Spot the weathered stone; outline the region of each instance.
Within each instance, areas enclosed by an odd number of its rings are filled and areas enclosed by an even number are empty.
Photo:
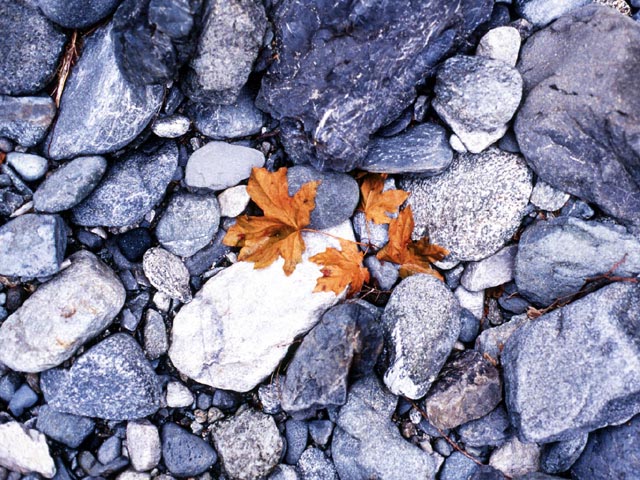
[[[231,218],[235,218],[243,212],[249,204],[250,198],[249,194],[248,194],[246,185],[240,185],[228,188],[219,194],[217,198],[220,206],[220,216]]]
[[[156,466],[159,462],[161,457],[161,449],[160,438],[157,427],[147,420],[142,421],[128,422],[126,430],[127,448],[129,454],[129,458],[134,469],[140,472],[150,470]]]
[[[534,25],[538,27],[546,25],[561,16],[573,10],[588,4],[593,0],[515,0],[516,7],[519,14]]]
[[[460,282],[467,290],[476,292],[501,285],[512,280],[514,276],[515,263],[515,259],[518,249],[518,245],[512,245],[504,248],[493,255],[478,262],[471,262],[466,266]]]
[[[167,384],[166,389],[166,398],[167,406],[171,408],[182,408],[191,406],[194,401],[193,395],[188,387],[179,382],[172,381]]]
[[[174,115],[155,120],[151,127],[153,132],[159,137],[166,138],[176,138],[186,134],[189,130],[190,126],[190,121],[188,117],[180,115]]]
[[[495,360],[499,360],[506,343],[512,334],[520,327],[529,321],[528,315],[524,314],[513,316],[510,321],[498,326],[484,330],[477,338],[475,348],[482,354],[487,355]]]
[[[552,187],[544,181],[538,180],[534,187],[531,195],[530,202],[541,210],[552,211],[560,210],[570,198],[570,195]]]
[[[145,275],[151,284],[160,291],[175,299],[185,303],[191,302],[192,296],[189,282],[190,276],[185,264],[178,257],[163,249],[158,247],[150,248],[144,255],[143,260],[143,268]]]
[[[474,315],[479,321],[484,317],[484,291],[472,292],[464,288],[464,286],[458,286],[454,292],[454,294],[459,303],[461,308],[465,309]]]
[[[457,430],[460,438],[466,446],[479,447],[491,446],[496,447],[502,445],[511,435],[510,423],[507,412],[502,406],[499,406],[488,414],[481,418],[471,421],[460,426]]]
[[[43,177],[48,168],[48,163],[46,159],[38,155],[18,152],[11,152],[6,155],[7,164],[13,168],[23,180],[29,182],[36,181]]]
[[[85,438],[93,432],[96,423],[91,419],[70,414],[57,412],[47,405],[39,407],[36,428],[50,438],[56,441],[64,444],[72,448],[78,448]]]
[[[301,480],[339,480],[339,478],[335,467],[331,461],[322,450],[314,447],[310,447],[305,450],[297,464],[298,469],[301,474]]]
[[[300,420],[290,419],[285,422],[286,455],[284,459],[287,464],[295,465],[306,448],[308,437],[308,427],[306,422]]]
[[[166,326],[162,317],[157,311],[149,309],[145,314],[144,337],[144,345],[146,354],[149,359],[154,360],[165,354],[167,352],[169,345]]]
[[[534,443],[522,443],[515,435],[511,439],[492,453],[489,461],[489,465],[501,471],[505,476],[512,477],[518,477],[539,470],[540,454],[540,447]]]
[[[489,31],[481,38],[476,50],[476,55],[490,58],[502,61],[510,66],[515,67],[518,59],[521,42],[521,36],[516,28],[508,26],[500,26]]]
[[[165,464],[170,473],[179,477],[189,477],[201,474],[211,467],[217,460],[217,454],[207,442],[198,436],[189,433],[175,424],[168,422],[162,427],[162,457]]]
[[[46,478],[52,478],[56,472],[54,461],[50,455],[45,436],[36,430],[29,429],[7,416],[4,416],[0,419],[7,422],[0,424],[0,466],[7,468],[12,471],[24,474],[34,472],[38,473]]]
[[[589,434],[581,434],[571,439],[560,442],[556,442],[544,445],[541,454],[541,470],[547,473],[561,473],[570,469],[583,452],[589,438]]]
[[[49,97],[15,97],[0,95],[0,137],[5,137],[14,141],[24,147],[31,147],[37,144],[44,138],[56,112],[55,102]]]

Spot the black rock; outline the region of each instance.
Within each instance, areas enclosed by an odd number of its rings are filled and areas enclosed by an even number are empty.
[[[121,0],[36,0],[35,2],[45,16],[57,24],[70,29],[84,29],[95,24],[109,15],[114,11]]]
[[[35,145],[43,139],[56,113],[56,108],[53,99],[49,97],[15,97],[0,95],[0,137],[6,137],[25,147],[30,147]]]
[[[84,440],[87,436],[93,432],[95,424],[91,419],[70,414],[57,412],[48,405],[43,405],[39,410],[37,420],[36,428],[50,438],[66,445],[72,448],[77,448]]]
[[[152,245],[152,239],[148,229],[144,228],[136,228],[118,235],[116,239],[117,244],[122,254],[131,262],[140,262],[144,254]]]
[[[161,437],[162,445],[162,455],[165,465],[171,474],[181,477],[187,477],[201,474],[217,461],[217,455],[213,448],[205,441],[201,438],[191,434],[173,423],[166,423],[162,429]]]

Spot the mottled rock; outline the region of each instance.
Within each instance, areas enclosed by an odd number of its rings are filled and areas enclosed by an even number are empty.
[[[37,144],[44,138],[56,112],[55,102],[49,97],[15,97],[0,95],[0,136],[10,139],[25,147],[31,147]]]
[[[489,31],[481,38],[476,50],[476,55],[490,58],[502,61],[510,66],[515,67],[518,59],[521,42],[521,36],[516,28],[509,26],[500,26]]]
[[[308,427],[306,422],[294,419],[290,419],[285,422],[285,431],[286,447],[285,462],[291,465],[295,465],[298,461],[304,451],[305,451],[308,439]]]
[[[172,381],[167,384],[166,389],[166,398],[167,406],[171,408],[182,408],[191,406],[194,401],[193,395],[188,387],[179,382]]]
[[[143,266],[144,274],[152,285],[160,291],[175,299],[179,300],[183,303],[188,303],[192,298],[191,290],[189,284],[190,276],[188,271],[183,262],[178,257],[163,249],[158,247],[150,248],[144,255],[143,260]]]
[[[480,334],[476,340],[476,348],[480,353],[489,355],[493,359],[497,360],[501,357],[505,344],[513,333],[521,326],[529,321],[529,319],[526,314],[522,314],[513,316],[510,321],[506,322],[502,325],[486,329]]]
[[[476,463],[461,452],[455,451],[445,461],[439,473],[439,480],[470,480],[479,467]]]
[[[7,422],[0,425],[0,465],[12,471],[24,474],[34,472],[51,479],[56,473],[54,461],[50,455],[45,436],[36,430],[30,429],[17,422],[13,421],[7,416],[1,418]]]
[[[47,160],[39,155],[16,152],[11,152],[6,155],[7,164],[14,168],[14,169],[22,179],[28,182],[39,180],[46,173],[48,166]]]
[[[161,449],[160,438],[157,427],[147,420],[131,422],[127,423],[126,433],[127,447],[130,462],[134,469],[140,472],[150,470],[156,466],[159,462],[161,457]]]
[[[515,435],[504,444],[492,452],[489,462],[489,465],[499,470],[505,475],[509,477],[516,477],[539,470],[540,454],[540,447],[534,443],[527,443],[521,442]]]
[[[478,262],[471,262],[466,266],[463,274],[460,280],[462,285],[469,291],[475,292],[501,285],[506,283],[512,280],[514,276],[515,265],[515,259],[518,248],[517,244],[502,249],[495,254]]]
[[[335,467],[331,461],[322,450],[314,447],[310,447],[305,450],[297,464],[298,469],[301,475],[301,480],[339,480],[339,478]]]
[[[511,432],[508,414],[501,405],[483,417],[469,422],[462,425],[457,429],[459,436],[466,446],[477,447],[491,446],[496,447],[502,445],[510,436]]]
[[[318,445],[323,447],[327,445],[333,431],[334,425],[333,421],[327,420],[313,420],[308,423],[309,427],[309,434],[312,440]]]
[[[203,439],[186,431],[175,424],[169,422],[164,425],[162,429],[162,457],[165,464],[170,473],[179,477],[188,477],[198,475],[204,472],[212,466],[217,460],[217,455],[213,448]]]
[[[546,25],[561,16],[573,10],[588,4],[593,0],[516,0],[515,2],[518,13],[524,18],[534,25],[539,27]]]
[[[570,198],[570,195],[563,192],[552,187],[544,181],[538,180],[534,187],[531,195],[530,202],[541,210],[552,211],[560,210]]]
[[[84,29],[95,24],[113,12],[121,0],[37,0],[35,2],[45,16],[57,24],[70,29]]]
[[[581,434],[571,439],[559,442],[556,442],[544,445],[541,454],[541,459],[540,464],[543,471],[551,474],[564,472],[570,469],[583,452],[589,438],[588,434]]]
[[[93,432],[95,424],[91,419],[70,414],[57,412],[47,405],[39,407],[36,428],[48,437],[69,447],[74,448],[78,448],[85,438]]]

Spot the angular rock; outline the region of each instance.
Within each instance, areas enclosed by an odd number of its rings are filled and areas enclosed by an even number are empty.
[[[531,195],[530,202],[541,210],[552,211],[560,210],[570,198],[570,195],[554,188],[540,180],[536,182]]]
[[[389,240],[389,224],[377,224],[372,221],[367,221],[364,212],[356,211],[352,219],[353,225],[359,242],[374,251],[381,249]]]
[[[56,468],[48,447],[45,436],[36,430],[30,429],[17,422],[11,420],[9,416],[1,418],[7,422],[0,425],[0,466],[7,468],[12,471],[24,474],[34,472],[51,479],[56,474]]]
[[[217,198],[220,206],[220,216],[231,218],[235,218],[243,212],[249,204],[250,198],[245,185],[240,185],[228,188],[219,194]]]
[[[84,440],[89,435],[93,432],[96,423],[91,419],[70,414],[57,412],[47,405],[39,407],[36,428],[50,438],[67,446],[73,448],[77,448]]]
[[[510,427],[510,422],[506,411],[501,405],[480,419],[471,421],[460,426],[457,431],[461,440],[466,446],[477,447],[491,446],[494,447],[500,446],[511,436]]]
[[[541,470],[551,474],[564,472],[570,469],[583,452],[587,444],[589,438],[589,434],[582,434],[571,439],[560,442],[556,442],[544,445],[541,454]]]
[[[368,268],[372,279],[376,281],[379,289],[390,291],[398,280],[399,276],[399,270],[400,266],[391,262],[379,261],[375,255],[372,255],[365,257],[364,264],[366,268]]]
[[[518,155],[492,148],[478,155],[468,154],[456,155],[450,168],[439,176],[423,179],[407,176],[399,183],[402,189],[411,192],[408,202],[412,207],[416,224],[414,235],[421,236],[427,232],[431,241],[448,249],[452,259],[464,261],[478,261],[496,253],[515,233],[525,212],[532,189],[532,176],[523,159]]]
[[[55,102],[49,97],[15,97],[0,95],[0,137],[5,137],[14,141],[24,147],[31,147],[37,144],[44,138],[56,112]]]
[[[514,279],[515,259],[518,249],[518,245],[512,245],[502,249],[495,254],[478,262],[471,262],[466,266],[463,274],[460,280],[462,285],[469,291],[476,292],[504,284]]]
[[[58,411],[84,416],[115,420],[139,419],[155,413],[161,406],[162,391],[159,380],[137,342],[130,335],[119,333],[110,336],[83,353],[75,362],[69,371],[61,370],[49,370],[41,375],[41,384],[45,399],[50,406]]]
[[[640,349],[635,334],[640,316],[640,287],[634,284],[615,283],[605,287],[583,298],[522,325],[508,340],[502,354],[506,400],[512,423],[516,428],[521,439],[543,443],[568,439],[605,426],[625,421],[640,411]]]
[[[166,423],[162,429],[162,457],[165,465],[171,474],[181,477],[188,477],[198,475],[204,472],[212,466],[217,460],[217,455],[213,448],[205,441],[201,438],[186,431],[173,423]]]
[[[144,274],[153,286],[170,297],[178,300],[183,303],[187,303],[192,300],[192,296],[189,282],[190,278],[189,273],[183,262],[176,256],[158,246],[150,249],[144,254],[143,263]]]
[[[166,389],[166,398],[167,406],[171,408],[182,408],[191,406],[194,401],[193,395],[188,387],[179,382],[172,381],[167,384]]]
[[[29,182],[39,180],[47,172],[48,164],[47,160],[39,155],[16,152],[11,152],[6,155],[7,164],[14,168],[14,169],[23,180]]]
[[[574,11],[531,37],[522,50],[519,68],[523,75],[527,95],[515,121],[515,132],[523,154],[540,179],[560,190],[596,204],[607,214],[634,225],[640,224],[640,174],[634,169],[640,160],[640,148],[636,140],[640,132],[640,98],[633,93],[640,88],[640,61],[633,46],[640,41],[640,24],[604,6],[592,5]]]
[[[476,55],[502,61],[510,66],[515,67],[518,59],[521,42],[521,38],[520,34],[516,28],[509,26],[500,26],[489,31],[481,38],[476,50]]]
[[[516,0],[515,2],[518,13],[524,18],[530,22],[535,26],[539,27],[544,26],[561,16],[573,10],[588,4],[593,0]]]
[[[335,467],[331,461],[322,450],[314,447],[310,447],[305,450],[297,464],[298,469],[300,472],[302,480],[339,480],[339,478]]]
[[[510,440],[500,447],[493,451],[489,461],[489,465],[500,471],[505,475],[509,477],[516,477],[539,470],[540,454],[541,449],[536,443],[523,443],[514,435]]]
[[[99,29],[85,39],[81,55],[66,83],[56,122],[48,138],[47,154],[50,158],[57,159],[71,158],[80,155],[93,155],[116,151],[130,143],[147,125],[160,108],[163,98],[163,87],[158,85],[145,87],[130,83],[122,74],[116,62],[112,32],[112,23]]]
[[[129,454],[129,458],[134,469],[140,472],[150,470],[156,466],[159,462],[161,457],[161,449],[160,438],[157,427],[147,420],[142,421],[128,422],[126,430],[127,449]]]
[[[112,13],[120,2],[120,0],[37,0],[35,2],[45,16],[57,24],[70,29],[84,29],[95,24]]]
[[[334,425],[333,421],[327,420],[313,420],[308,423],[309,427],[309,434],[312,440],[318,445],[323,447],[327,445],[333,431]]]

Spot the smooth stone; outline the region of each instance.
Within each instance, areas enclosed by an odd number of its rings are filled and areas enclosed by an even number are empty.
[[[476,292],[501,285],[509,282],[514,279],[515,263],[515,259],[518,249],[518,245],[514,245],[503,248],[493,255],[477,262],[469,262],[466,267],[460,279],[461,284],[469,291]]]
[[[157,311],[149,309],[145,314],[144,337],[144,344],[146,355],[150,360],[154,360],[165,354],[168,350],[169,346],[167,328],[162,317]]]
[[[191,302],[192,296],[189,283],[190,277],[188,270],[180,258],[165,250],[159,247],[155,247],[148,250],[144,255],[142,264],[145,275],[151,284],[160,291],[175,299],[183,303]]]
[[[306,448],[308,439],[308,427],[306,422],[298,420],[290,419],[285,422],[286,453],[285,456],[285,462],[291,465],[295,465],[298,461]]]
[[[463,144],[461,139],[455,134],[452,134],[449,138],[449,142],[450,146],[453,150],[454,151],[460,153],[467,153],[468,151],[464,144]]]
[[[556,442],[544,445],[541,454],[541,470],[550,474],[561,473],[570,469],[580,456],[586,447],[589,436],[588,434],[582,434],[571,439],[559,442]]]
[[[38,180],[43,177],[47,171],[48,163],[46,159],[38,155],[15,152],[11,152],[6,155],[6,160],[7,164],[14,168],[23,180],[29,182]]]
[[[510,420],[506,411],[502,406],[498,406],[497,408],[481,418],[473,420],[458,427],[457,431],[461,440],[466,446],[475,447],[486,447],[484,446],[499,447],[511,436]]]
[[[179,382],[172,381],[167,384],[166,389],[166,402],[168,407],[173,408],[182,408],[191,406],[194,401],[193,395],[188,387]]]
[[[511,67],[515,67],[518,59],[521,42],[521,36],[517,29],[510,26],[502,26],[490,30],[481,38],[476,50],[476,55],[502,61]]]
[[[379,261],[375,255],[370,255],[365,257],[364,264],[366,268],[368,268],[372,279],[376,281],[379,288],[384,291],[391,291],[399,277],[399,270],[400,266],[391,262]]]
[[[24,214],[9,221],[0,227],[0,275],[30,277],[43,277],[57,273],[63,260],[67,244],[67,235],[66,226],[63,219],[57,215]]]
[[[470,312],[479,320],[483,319],[484,313],[484,291],[472,292],[466,289],[462,285],[455,288],[454,294],[459,303],[460,307]]]
[[[466,309],[461,309],[461,328],[460,333],[458,339],[462,342],[467,343],[474,342],[478,335],[480,327],[480,321],[473,313]]]
[[[131,422],[127,422],[126,432],[127,450],[129,455],[129,459],[134,469],[139,472],[147,471],[157,466],[161,458],[161,448],[160,437],[157,427],[147,420]]]
[[[106,465],[120,457],[122,452],[122,440],[117,436],[115,435],[105,440],[100,447],[97,452],[97,458],[99,462]]]
[[[236,393],[219,389],[216,389],[212,397],[212,405],[219,408],[224,411],[235,410],[238,406],[240,402],[240,396]]]
[[[14,372],[9,372],[0,377],[0,397],[4,402],[8,404],[15,393],[20,386],[22,382],[22,380],[18,374]]]
[[[359,242],[364,245],[364,250],[368,246],[370,250],[376,251],[384,247],[384,246],[389,240],[389,224],[378,224],[372,221],[367,221],[364,212],[356,211],[352,219],[354,231]]]
[[[515,4],[518,12],[521,16],[537,27],[541,27],[550,23],[554,20],[575,9],[591,3],[593,0],[515,0]]]
[[[116,243],[121,254],[130,262],[139,262],[143,259],[144,254],[152,245],[153,241],[147,228],[135,228],[119,234],[115,238]]]
[[[39,143],[45,136],[56,113],[56,108],[53,99],[49,97],[16,97],[0,95],[0,136],[14,141],[24,147],[32,147]]]
[[[85,29],[105,18],[113,12],[121,0],[36,0],[36,3],[44,15],[57,24],[70,29]]]
[[[202,474],[214,464],[217,460],[217,455],[213,448],[203,439],[195,435],[189,433],[174,423],[167,423],[163,426],[161,435],[162,441],[162,457],[165,465],[171,474],[180,477],[188,477]]]
[[[4,416],[1,418],[7,422],[0,425],[0,465],[14,472],[25,474],[35,472],[47,478],[53,478],[57,470],[50,454],[45,435],[33,429],[29,428]]]
[[[538,179],[534,187],[531,195],[530,202],[537,207],[542,210],[553,212],[561,209],[569,199],[570,195],[554,188],[545,182]]]
[[[30,388],[28,384],[23,384],[13,395],[8,405],[8,410],[12,413],[14,417],[19,417],[28,409],[37,403],[38,399],[38,395]]]
[[[172,116],[166,117],[155,120],[151,127],[153,133],[162,138],[176,138],[186,134],[189,130],[190,126],[190,121],[188,117],[181,115],[174,115]]]
[[[297,467],[300,472],[302,480],[339,480],[339,478],[335,467],[331,461],[322,450],[314,447],[309,447],[302,454],[297,464]]]
[[[301,480],[295,467],[288,465],[283,464],[279,464],[271,473],[267,478],[267,480]]]
[[[70,414],[57,412],[47,405],[44,405],[39,408],[36,426],[37,430],[43,433],[48,437],[69,447],[75,449],[94,431],[95,423],[92,419],[78,416]]]
[[[228,188],[220,193],[217,198],[220,208],[220,216],[230,218],[234,218],[242,214],[248,205],[250,200],[250,196],[247,192],[247,187],[244,185],[239,185],[237,186]]]

